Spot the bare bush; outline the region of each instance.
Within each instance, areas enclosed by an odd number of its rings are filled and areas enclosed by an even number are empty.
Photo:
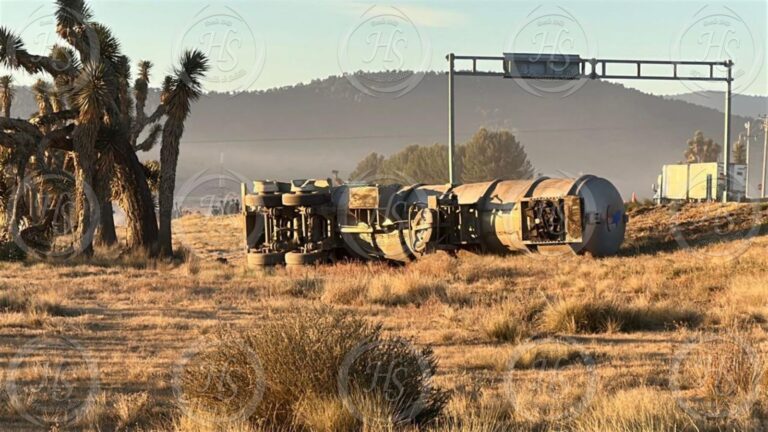
[[[347,312],[324,308],[318,308],[280,315],[274,320],[249,330],[240,335],[229,332],[218,335],[217,349],[200,355],[201,362],[219,364],[219,369],[229,369],[232,382],[243,383],[237,387],[242,390],[224,400],[209,382],[209,375],[195,368],[188,368],[182,378],[184,394],[207,411],[218,413],[229,413],[243,405],[262,380],[264,387],[263,398],[250,416],[253,424],[268,419],[270,424],[279,427],[314,428],[322,424],[322,430],[336,430],[352,423],[362,426],[360,421],[339,410],[344,398],[337,392],[340,370],[346,357],[363,343],[374,344],[374,348],[364,352],[363,364],[377,362],[386,364],[397,362],[402,393],[384,407],[377,407],[380,411],[393,410],[394,419],[407,418],[415,424],[429,423],[440,413],[447,399],[446,393],[431,384],[431,374],[437,365],[431,350],[406,350],[401,340],[383,337],[380,325],[374,325]],[[359,383],[375,384],[374,394],[389,394],[391,382],[382,384],[366,375],[374,372],[353,367],[350,371],[350,388],[357,389]],[[408,410],[415,395],[420,395],[422,404],[419,414],[412,417],[396,410]],[[258,376],[249,365],[249,353],[257,353],[263,376]],[[431,370],[425,375],[420,367],[426,363]]]

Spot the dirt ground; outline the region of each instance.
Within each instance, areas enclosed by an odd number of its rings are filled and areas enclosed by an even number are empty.
[[[768,430],[768,379],[763,374],[768,346],[768,240],[766,236],[767,208],[744,204],[671,207],[639,207],[631,210],[628,237],[619,256],[601,259],[584,256],[486,256],[462,253],[455,258],[440,253],[402,268],[380,264],[346,263],[317,268],[255,272],[245,270],[239,216],[188,216],[175,222],[175,240],[188,251],[183,261],[165,262],[103,249],[90,261],[0,263],[0,367],[4,373],[0,412],[0,430],[191,430],[181,418],[174,376],[186,357],[206,345],[209,336],[222,328],[246,329],[287,312],[327,305],[382,323],[387,333],[411,339],[415,345],[433,347],[438,363],[435,383],[452,392],[445,418],[475,418],[480,427],[466,421],[453,424],[454,430],[613,430],[642,431],[713,427],[725,430]],[[703,353],[721,350],[724,343],[742,347],[739,367],[756,370],[754,381],[722,393],[712,406],[706,377],[687,381]],[[564,350],[569,361],[543,367],[524,364],[528,355],[546,351],[546,347]]]

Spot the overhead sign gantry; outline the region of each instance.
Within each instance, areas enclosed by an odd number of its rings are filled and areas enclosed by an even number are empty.
[[[596,59],[582,59],[579,55],[559,54],[505,53],[501,56],[464,56],[451,53],[446,56],[449,63],[448,81],[449,85],[449,177],[451,184],[456,184],[456,174],[454,170],[455,142],[455,110],[454,77],[458,75],[465,76],[492,76],[515,79],[533,79],[568,80],[591,79],[634,80],[713,81],[726,83],[723,158],[725,184],[722,199],[725,203],[729,200],[730,180],[729,172],[730,166],[731,106],[733,77],[732,72],[733,62],[729,60],[719,62],[691,61]],[[626,69],[628,65],[635,65],[634,73],[608,71],[610,65],[621,66]],[[657,69],[653,73],[645,72],[644,66],[670,66],[660,74]],[[495,64],[496,70],[478,70],[478,63]],[[457,70],[454,64],[458,61],[466,63],[471,61],[471,68]],[[702,73],[692,74],[689,69],[700,69],[709,68]],[[716,67],[726,67],[725,75],[716,72]],[[688,73],[680,73],[680,66],[684,66]],[[502,67],[498,69],[499,61]]]

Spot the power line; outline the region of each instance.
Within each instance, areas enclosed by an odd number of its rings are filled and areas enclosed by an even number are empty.
[[[301,141],[327,141],[350,140],[373,139],[403,139],[426,138],[435,138],[436,134],[382,134],[380,135],[325,136],[308,136],[286,137],[269,137],[242,139],[242,138],[214,140],[182,140],[188,143],[217,143],[260,142],[278,142]],[[519,129],[509,130],[513,133],[550,133],[580,131],[621,130],[630,130],[626,128],[613,127],[609,128],[591,127],[585,127],[583,128],[568,128],[546,129]],[[464,136],[472,136],[474,132],[460,134]]]

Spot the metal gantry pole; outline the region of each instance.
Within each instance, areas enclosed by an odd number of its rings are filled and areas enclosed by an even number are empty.
[[[763,153],[762,169],[761,188],[761,198],[766,198],[765,188],[766,190],[766,168],[768,164],[768,115],[762,115],[763,125],[764,138]]]
[[[457,184],[454,164],[455,150],[455,120],[454,97],[454,65],[455,55],[451,52],[447,57],[449,63],[448,84],[448,97],[449,101],[448,114],[449,119],[448,152],[448,161],[449,181],[451,185]]]
[[[725,95],[725,108],[723,173],[725,186],[721,196],[713,199],[722,199],[725,203],[730,199],[731,179],[730,167],[731,155],[731,107],[733,75],[732,68],[734,64],[732,60],[714,62],[710,61],[686,61],[619,59],[582,59],[577,55],[568,56],[552,54],[549,59],[541,60],[542,56],[538,55],[534,59],[528,54],[505,53],[501,56],[456,55],[450,52],[446,57],[449,63],[448,81],[449,87],[449,178],[452,184],[456,184],[458,173],[454,172],[455,142],[455,131],[454,80],[455,76],[473,76],[496,77],[519,79],[588,79],[639,80],[657,80],[726,82],[727,88]],[[631,65],[637,66],[637,74],[613,73],[608,71],[607,65]],[[502,62],[503,71],[493,70],[478,70],[477,62]],[[571,61],[580,61],[580,72],[569,69],[556,69],[551,65]],[[708,67],[708,72],[679,74],[678,66],[695,67]],[[647,72],[642,69],[645,65],[656,66],[671,66],[667,72]],[[455,71],[455,63],[457,61],[471,61],[472,69],[460,68]],[[725,67],[728,75],[715,74],[715,68]],[[517,67],[517,62],[538,67],[530,69]],[[591,65],[591,71],[587,74],[587,65]],[[579,60],[569,60],[565,57],[574,57]],[[602,68],[597,68],[598,63]]]
[[[726,82],[727,88],[725,96],[725,114],[724,137],[723,155],[724,175],[724,188],[722,198],[723,202],[728,202],[730,193],[730,185],[731,181],[730,176],[730,150],[731,128],[731,120],[732,80],[732,61],[728,61],[725,65],[727,69],[727,78]]]
[[[747,133],[746,140],[746,166],[745,181],[746,185],[745,190],[745,197],[749,199],[750,193],[750,155],[751,133],[751,120],[745,123]]]

